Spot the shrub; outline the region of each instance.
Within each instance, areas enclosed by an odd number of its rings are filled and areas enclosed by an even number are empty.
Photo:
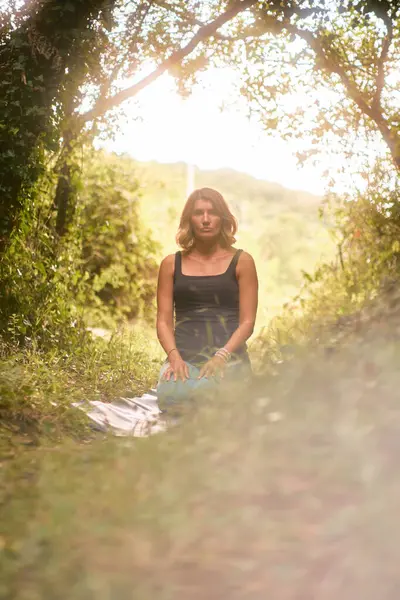
[[[333,195],[327,196],[324,211],[325,217],[330,213],[335,224],[332,233],[337,246],[336,258],[332,261],[320,264],[313,275],[304,272],[304,284],[299,294],[284,306],[281,314],[275,318],[265,327],[260,336],[253,344],[253,351],[258,360],[258,366],[261,370],[270,368],[301,347],[320,343],[330,347],[345,335],[347,327],[361,318],[361,312],[369,307],[387,285],[400,278],[400,212],[398,183],[393,181],[390,174],[381,170],[378,165],[365,192],[340,197]]]
[[[86,325],[115,325],[116,321],[141,317],[150,318],[154,313],[154,302],[157,265],[155,258],[157,246],[150,233],[141,223],[137,199],[138,184],[124,160],[104,153],[88,152],[81,178],[80,190],[75,218],[64,236],[58,236],[54,229],[54,182],[51,172],[41,181],[35,202],[25,212],[20,233],[14,237],[0,265],[0,277],[2,292],[0,296],[0,334],[4,339],[20,345],[29,344],[33,341],[43,348],[56,346],[66,349],[84,341]]]
[[[154,313],[155,284],[157,271],[156,253],[159,245],[152,239],[150,231],[143,226],[140,217],[138,198],[139,184],[132,171],[132,162],[127,158],[101,152],[92,152],[85,162],[80,195],[81,213],[79,223],[82,239],[82,266],[87,282],[87,302],[92,312],[92,319],[101,320],[104,309],[116,319],[123,317],[130,319],[138,317],[152,317]]]

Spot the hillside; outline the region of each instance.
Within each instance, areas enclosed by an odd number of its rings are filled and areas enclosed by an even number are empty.
[[[212,187],[219,190],[228,201],[233,211],[239,220],[242,229],[254,225],[254,219],[266,219],[288,211],[306,215],[314,220],[318,220],[317,210],[321,201],[320,197],[304,191],[293,191],[278,184],[257,179],[247,174],[238,172],[231,169],[205,170],[196,169],[194,175],[194,187]],[[167,207],[170,219],[177,218],[186,198],[187,182],[187,167],[186,163],[163,164],[152,162],[144,162],[132,161],[137,175],[141,183],[141,187],[145,201],[144,210],[150,210],[147,201],[149,194]],[[154,216],[160,214],[154,209]]]
[[[325,228],[318,215],[321,198],[307,192],[290,190],[278,184],[260,180],[246,174],[227,169],[205,171],[196,169],[194,176],[194,187],[213,187],[222,193],[239,221],[239,231],[237,237],[237,245],[252,253],[256,261],[260,279],[260,308],[258,327],[280,310],[282,304],[297,293],[303,281],[302,271],[312,271],[322,255],[329,258],[333,251],[333,245]],[[122,159],[130,163],[135,177],[140,183],[140,202],[142,218],[161,244],[163,253],[176,252],[175,237],[181,211],[186,200],[187,180],[187,167],[185,163],[163,164],[152,162],[138,162],[126,156]]]

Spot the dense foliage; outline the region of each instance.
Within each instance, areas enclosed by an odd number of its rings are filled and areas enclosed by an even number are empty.
[[[1,262],[0,269],[3,291],[0,297],[1,334],[4,338],[23,345],[34,341],[44,348],[53,345],[66,349],[85,334],[85,324],[96,325],[113,324],[122,319],[140,317],[151,318],[154,313],[154,297],[157,266],[156,259],[157,245],[141,221],[137,197],[138,185],[132,166],[121,160],[92,151],[87,153],[80,179],[79,201],[74,224],[66,235],[59,239],[51,224],[54,211],[52,201],[53,181],[41,186],[41,203],[32,207],[28,225],[13,240]]]
[[[388,303],[387,297],[397,289],[400,276],[400,246],[399,187],[384,166],[378,164],[374,172],[370,174],[370,184],[364,193],[352,193],[339,197],[335,195],[327,196],[324,209],[334,219],[335,227],[333,232],[337,249],[335,259],[322,262],[314,272],[305,274],[305,282],[299,294],[286,304],[280,314],[269,323],[256,343],[258,349],[261,369],[268,368],[295,352],[301,347],[308,348],[316,344],[331,349],[362,325],[368,315],[379,313]]]
[[[142,222],[139,207],[139,195],[140,189],[133,163],[129,159],[101,153],[93,153],[85,163],[84,174],[80,196],[81,210],[79,225],[82,247],[82,267],[88,292],[87,302],[92,309],[91,320],[97,325],[101,324],[105,310],[113,317],[125,317],[131,320],[138,317],[154,317],[155,282],[157,275],[158,265],[155,258],[159,248],[150,232]]]
[[[18,225],[21,210],[28,211],[36,190],[35,184],[44,172],[49,152],[58,152],[66,121],[76,104],[79,87],[84,81],[93,64],[97,63],[104,40],[104,19],[109,9],[105,0],[77,0],[65,3],[49,0],[35,5],[25,4],[19,11],[14,10],[0,32],[0,180],[2,200],[0,216],[0,251],[3,251],[10,235]]]
[[[336,133],[343,138],[347,130],[373,136],[378,130],[397,165],[397,110],[395,89],[397,64],[398,2],[351,2],[346,0],[330,3],[299,0],[288,3],[251,1],[202,3],[126,2],[84,2],[77,0],[62,4],[49,0],[18,4],[6,1],[0,29],[0,100],[2,108],[0,167],[2,194],[0,252],[8,252],[1,268],[3,290],[2,331],[12,330],[19,340],[36,332],[42,337],[50,321],[56,330],[48,336],[63,337],[66,330],[60,323],[77,324],[78,305],[91,285],[92,299],[108,302],[115,310],[131,316],[141,313],[140,302],[147,304],[151,288],[144,284],[155,266],[145,265],[133,245],[131,232],[115,224],[114,232],[102,238],[106,246],[117,232],[123,234],[118,251],[131,257],[123,266],[113,263],[108,249],[100,260],[89,231],[100,218],[107,219],[109,208],[90,205],[80,211],[86,188],[79,183],[78,152],[83,133],[92,137],[99,123],[111,126],[103,117],[170,68],[183,91],[188,91],[197,74],[209,64],[229,64],[242,71],[242,84],[253,110],[255,106],[269,128],[279,125],[289,136],[303,131],[298,121],[304,118],[304,96],[310,99],[309,113],[313,118],[313,155],[319,138]],[[261,232],[260,255],[276,268],[270,275],[286,279],[275,256],[287,249],[286,263],[297,253],[297,247],[282,243],[271,231]],[[291,92],[299,93],[301,108],[298,112],[281,100]],[[296,225],[289,215],[279,214],[280,225],[296,234]],[[76,265],[82,258],[81,242],[85,247],[83,259],[88,259],[88,269]],[[152,75],[141,78],[140,71],[154,65]],[[302,269],[294,260],[291,278]],[[78,221],[86,214],[88,230]],[[353,136],[346,137],[354,154]],[[138,299],[138,307],[132,308],[132,296]],[[81,231],[87,239],[79,239],[75,232]],[[116,203],[124,204],[122,193]],[[78,301],[70,303],[68,293]],[[58,297],[66,300],[58,306]]]

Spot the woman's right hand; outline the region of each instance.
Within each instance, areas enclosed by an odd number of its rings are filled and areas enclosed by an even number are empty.
[[[185,382],[189,377],[189,373],[188,366],[182,358],[177,352],[172,352],[169,361],[169,365],[161,378],[169,382],[172,376],[174,381],[178,381],[180,379]]]

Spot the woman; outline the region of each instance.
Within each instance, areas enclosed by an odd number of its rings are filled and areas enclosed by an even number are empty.
[[[181,399],[195,388],[214,386],[218,378],[251,370],[245,342],[253,332],[257,308],[258,284],[254,261],[248,253],[233,248],[237,224],[224,199],[220,193],[210,188],[203,188],[194,191],[189,197],[182,212],[177,240],[183,251],[166,257],[160,265],[157,296],[157,336],[168,358],[161,371],[158,387],[159,402],[168,404],[176,399]]]

